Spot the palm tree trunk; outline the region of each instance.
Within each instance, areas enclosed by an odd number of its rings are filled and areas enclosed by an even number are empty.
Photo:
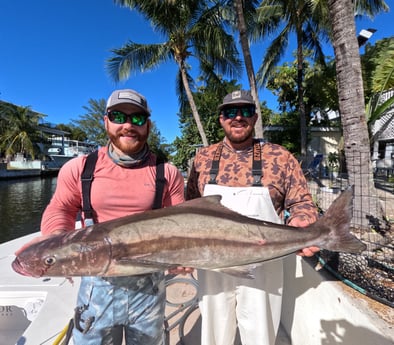
[[[235,8],[237,17],[237,24],[240,36],[240,41],[241,45],[246,69],[250,87],[251,93],[256,105],[256,112],[258,116],[255,126],[255,136],[259,138],[263,138],[263,128],[261,111],[259,99],[257,89],[254,71],[252,59],[246,29],[246,25],[243,12],[243,0],[235,0],[234,3]]]
[[[185,89],[189,104],[191,108],[193,116],[197,126],[200,136],[202,140],[203,146],[208,146],[209,144],[202,124],[200,118],[190,87],[187,77],[184,65],[184,61],[182,59],[181,61],[177,61],[181,72],[181,74],[183,85]]]
[[[305,104],[303,96],[304,95],[303,78],[303,62],[304,58],[303,54],[302,29],[302,22],[297,29],[297,88],[298,100],[300,123],[300,138],[301,158],[304,163],[307,151],[307,132],[306,117]]]
[[[352,0],[328,0],[329,10],[332,24],[333,42],[336,64],[339,102],[344,140],[344,146],[350,185],[355,185],[355,194],[354,205],[355,211],[353,220],[355,224],[365,227],[369,226],[368,218],[372,217],[383,222],[382,212],[374,185],[372,167],[370,156],[370,144],[365,113],[364,92],[358,43],[356,38],[353,5]]]

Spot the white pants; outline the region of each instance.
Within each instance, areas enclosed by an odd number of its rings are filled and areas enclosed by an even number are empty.
[[[234,277],[227,274],[202,270],[198,271],[200,302],[200,308],[202,319],[201,345],[234,345],[236,330],[238,325],[241,340],[243,345],[274,345],[280,321],[281,313],[283,278],[283,260],[276,260],[257,267],[255,274],[255,279],[246,279]],[[226,187],[215,185],[207,185],[204,191],[204,195],[219,194],[223,196],[221,203],[235,211],[251,217],[279,223],[280,219],[275,211],[267,188],[261,187]]]
[[[282,259],[264,264],[256,269],[256,279],[241,279],[217,272],[198,270],[198,278],[200,285],[200,308],[202,316],[202,334],[201,345],[230,345],[234,344],[237,326],[238,325],[241,340],[243,345],[274,345],[280,321],[282,296],[283,274]]]

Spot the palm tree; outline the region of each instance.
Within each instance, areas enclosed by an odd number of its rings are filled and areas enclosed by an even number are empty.
[[[376,42],[375,46],[368,44],[365,48],[365,52],[361,58],[362,69],[364,81],[364,88],[366,96],[366,114],[372,151],[375,154],[372,159],[378,159],[378,143],[377,139],[388,129],[394,118],[394,114],[392,110],[394,106],[394,37],[389,37]],[[374,127],[375,123],[379,120],[379,126]]]
[[[237,31],[239,35],[239,39],[242,51],[244,63],[249,83],[251,93],[256,105],[256,110],[258,117],[255,126],[255,133],[256,137],[263,138],[263,124],[262,120],[261,107],[257,90],[257,86],[250,47],[249,40],[254,38],[253,32],[259,32],[259,25],[256,21],[256,8],[260,2],[256,0],[245,1],[243,0],[226,0],[222,1],[219,1],[220,5],[219,9],[224,22],[234,28],[233,30]]]
[[[306,119],[304,99],[303,74],[304,56],[303,47],[313,50],[315,59],[324,65],[324,55],[322,49],[320,37],[327,38],[326,22],[321,18],[325,18],[322,12],[322,8],[313,0],[268,0],[263,2],[257,10],[258,14],[258,20],[262,26],[261,36],[266,37],[274,32],[279,31],[279,35],[275,38],[267,49],[267,50],[257,74],[258,85],[264,85],[277,64],[283,56],[288,45],[290,34],[295,33],[297,45],[297,86],[298,108],[300,119],[301,153],[302,158],[306,155],[307,141]]]
[[[258,10],[258,19],[262,26],[262,34],[264,38],[270,34],[279,30],[279,34],[273,41],[269,47],[261,65],[257,73],[257,78],[259,85],[264,85],[274,67],[280,60],[283,56],[288,44],[290,34],[295,32],[297,45],[298,81],[297,79],[298,97],[298,106],[300,118],[301,152],[302,156],[306,154],[306,146],[307,142],[306,129],[306,121],[305,106],[303,98],[304,93],[303,86],[303,68],[304,56],[303,51],[304,47],[313,50],[315,55],[315,60],[324,64],[324,56],[321,44],[321,39],[326,40],[331,37],[331,32],[329,11],[325,0],[264,0]],[[386,3],[382,0],[359,0],[353,2],[353,13],[360,15],[366,15],[372,17],[382,10],[388,10]]]
[[[211,78],[218,79],[217,74],[226,75],[233,77],[239,75],[241,64],[238,58],[238,53],[231,35],[227,34],[218,16],[217,6],[207,8],[204,1],[196,0],[161,1],[139,0],[113,0],[118,4],[137,10],[150,21],[153,27],[168,39],[164,43],[154,44],[140,44],[130,41],[121,48],[113,50],[114,56],[108,60],[108,69],[110,74],[116,81],[128,78],[131,71],[142,71],[151,70],[164,62],[173,61],[177,62],[179,73],[177,80],[177,91],[180,103],[187,99],[204,146],[208,146],[208,143],[192,93],[192,79],[189,73],[190,66],[187,62],[191,56],[197,59],[201,73],[207,79]]]
[[[98,145],[105,146],[108,140],[107,134],[104,125],[104,115],[106,111],[106,99],[100,99],[96,100],[92,99],[88,99],[88,106],[83,106],[83,109],[87,112],[84,114],[79,116],[79,120],[73,120],[72,123],[76,125],[76,127],[81,129],[86,135],[89,140],[98,144]]]
[[[363,71],[367,103],[366,109],[367,123],[370,130],[376,121],[382,118],[387,112],[393,108],[394,102],[394,37],[390,37],[376,42],[375,46],[366,45],[365,52],[361,59]],[[393,116],[386,118],[380,130],[370,137],[372,144],[378,135],[387,128]]]
[[[382,214],[374,185],[370,152],[370,146],[367,123],[365,113],[364,93],[358,42],[356,38],[353,1],[349,0],[329,0],[328,4],[332,23],[332,34],[336,65],[339,103],[344,140],[344,147],[350,184],[355,186],[355,223],[364,226],[368,226],[368,219],[373,215],[382,221]],[[367,207],[361,207],[361,199],[367,195],[372,197]]]
[[[4,151],[7,156],[17,153],[26,154],[30,155],[34,159],[35,157],[35,148],[33,143],[38,141],[39,135],[38,127],[39,121],[44,115],[31,111],[30,106],[22,107],[6,103],[1,103],[0,108],[0,115],[3,120],[6,120],[4,127],[0,135],[0,151]]]

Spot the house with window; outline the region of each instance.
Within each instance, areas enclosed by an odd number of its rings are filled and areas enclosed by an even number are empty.
[[[376,169],[379,170],[390,170],[394,169],[394,107],[391,107],[383,116],[374,123],[371,129],[371,133],[373,140],[373,145],[372,160]],[[394,97],[394,89],[384,93],[381,97],[381,103],[392,97]]]
[[[308,144],[306,162],[302,162],[305,169],[315,162],[317,156],[322,156],[322,159],[319,159],[319,164],[312,167],[320,177],[328,176],[328,164],[329,166],[328,158],[331,152],[338,154],[338,149],[342,134],[340,126],[313,126],[309,128],[309,137],[310,139]],[[268,141],[272,141],[270,133],[283,131],[282,126],[267,126],[264,130],[264,136]]]

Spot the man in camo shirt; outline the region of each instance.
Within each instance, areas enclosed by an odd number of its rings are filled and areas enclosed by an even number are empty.
[[[205,195],[222,194],[222,203],[233,210],[250,217],[279,223],[283,221],[283,215],[286,210],[290,214],[285,223],[294,226],[303,227],[317,220],[317,211],[307,187],[306,181],[298,162],[293,155],[281,146],[253,138],[253,130],[257,117],[254,100],[248,91],[240,90],[227,94],[219,108],[219,120],[225,132],[224,141],[202,148],[196,155],[187,184],[186,199],[192,199]],[[217,272],[198,270],[200,290],[200,306],[202,317],[202,345],[233,345],[238,324],[242,344],[265,345],[274,345],[280,319],[283,278],[283,268],[282,259],[262,264],[255,271],[255,279],[240,278]],[[301,250],[300,255],[311,256],[320,249],[313,247]]]

